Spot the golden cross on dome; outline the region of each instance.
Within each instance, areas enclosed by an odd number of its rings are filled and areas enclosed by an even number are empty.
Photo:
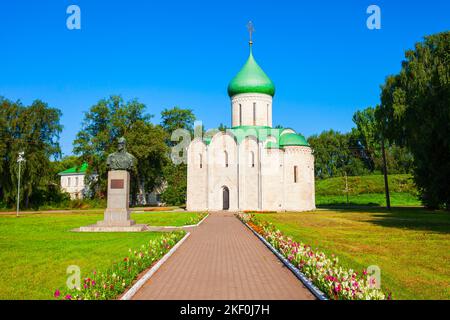
[[[253,44],[252,39],[252,35],[255,30],[252,21],[250,21],[247,23],[247,27],[249,34],[249,44],[251,45]]]

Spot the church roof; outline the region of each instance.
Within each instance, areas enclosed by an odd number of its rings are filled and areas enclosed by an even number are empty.
[[[265,147],[268,149],[281,149],[285,147],[292,146],[302,146],[311,147],[303,135],[295,133],[292,129],[280,128],[273,128],[266,126],[238,126],[228,129],[232,134],[239,145],[245,138],[253,136],[262,142],[268,141]],[[211,141],[211,137],[204,137],[204,141],[208,146]],[[277,141],[273,141],[273,139]]]
[[[307,141],[303,135],[294,133],[289,133],[281,135],[280,140],[280,146],[284,147],[289,146],[309,146],[308,142]]]
[[[87,170],[88,166],[88,164],[86,163],[84,163],[80,166],[78,166],[72,167],[63,171],[59,172],[58,175],[62,175],[77,174],[85,174]]]
[[[242,68],[238,73],[231,81],[228,86],[228,93],[230,97],[238,94],[247,93],[258,93],[267,94],[274,97],[275,91],[275,87],[273,83],[257,63],[254,58],[250,46],[250,52],[248,60]]]

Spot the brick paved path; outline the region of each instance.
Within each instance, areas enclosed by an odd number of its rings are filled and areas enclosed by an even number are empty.
[[[185,299],[190,300],[243,299],[254,300],[265,299],[269,300],[280,299],[314,299],[314,297],[300,282],[254,234],[243,225],[232,213],[221,212],[211,214],[199,227],[192,229],[192,234],[135,295],[133,299]]]

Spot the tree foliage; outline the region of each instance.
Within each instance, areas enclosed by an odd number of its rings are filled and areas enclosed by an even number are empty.
[[[356,143],[360,148],[360,156],[364,161],[368,170],[378,173],[383,171],[383,162],[381,150],[381,142],[383,137],[380,125],[376,117],[376,112],[381,107],[377,106],[376,108],[369,107],[363,110],[355,112],[353,116],[353,121],[356,127],[352,131]],[[397,145],[395,142],[387,143],[385,138],[386,161],[389,174],[412,173],[413,157],[410,151],[405,147]]]
[[[37,99],[29,106],[25,106],[20,102],[13,102],[0,96],[0,173],[1,177],[0,186],[0,199],[8,206],[14,205],[17,195],[18,169],[18,154],[23,151],[26,161],[21,164],[21,202],[25,207],[36,206],[59,196],[59,186],[54,183],[51,159],[60,157],[59,137],[62,127],[59,122],[61,114],[60,110],[50,107],[45,103]]]
[[[161,196],[162,201],[169,205],[180,205],[185,204],[186,200],[187,180],[187,167],[186,163],[176,164],[171,161],[164,167],[164,176],[166,183],[166,187]],[[174,108],[162,110],[161,117],[162,120],[161,125],[165,131],[169,138],[175,130],[180,129],[188,130],[191,135],[193,134],[195,117],[191,109],[182,109],[178,107],[172,107]],[[171,148],[177,143],[168,139],[167,143]],[[188,150],[184,150],[185,153]]]
[[[161,113],[161,125],[164,130],[168,135],[167,142],[168,146],[172,146],[177,143],[170,140],[173,132],[178,129],[184,129],[190,131],[192,134],[195,119],[195,115],[191,109],[183,109],[176,106],[169,109],[164,109]]]
[[[346,175],[361,175],[369,172],[360,155],[360,147],[354,142],[355,140],[352,133],[347,133],[343,134],[333,130],[323,132],[319,135],[312,135],[308,140],[314,151],[315,161],[315,174],[318,179],[324,179]]]
[[[95,190],[94,196],[105,197],[107,185],[107,176],[106,159],[109,154],[116,151],[118,138],[124,136],[127,140],[127,150],[137,158],[137,165],[132,175],[131,184],[132,202],[136,201],[139,189],[140,191],[151,192],[162,183],[162,169],[167,161],[167,148],[165,144],[166,134],[161,127],[153,125],[149,120],[153,117],[145,112],[145,105],[135,100],[126,102],[119,96],[112,96],[107,99],[102,99],[87,112],[80,130],[74,143],[74,153],[80,156],[80,162],[86,161],[89,166],[88,173],[96,173],[99,177],[90,187]]]
[[[414,157],[414,177],[424,203],[431,208],[445,207],[450,210],[450,65],[450,32],[445,32],[426,37],[424,41],[416,44],[415,49],[407,51],[399,74],[388,77],[382,88],[381,105],[377,113],[377,118],[386,137],[399,145],[408,147]]]

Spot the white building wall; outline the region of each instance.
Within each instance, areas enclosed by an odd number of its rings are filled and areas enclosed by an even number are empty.
[[[272,126],[272,98],[270,95],[253,93],[241,94],[236,95],[231,98],[232,112],[232,127],[241,126]]]
[[[262,205],[261,210],[266,211],[283,211],[284,209],[283,189],[284,175],[283,165],[284,157],[284,152],[280,149],[264,149],[262,153]]]
[[[207,199],[208,193],[208,158],[206,145],[199,139],[195,139],[190,145],[187,152],[188,159],[187,184],[187,210],[192,211],[200,211],[208,209],[208,203]]]
[[[260,161],[258,141],[255,137],[251,136],[244,139],[239,146],[239,206],[240,210],[258,210],[259,202],[259,165]]]
[[[200,211],[204,210],[219,211],[223,209],[223,187],[227,187],[229,191],[229,197],[230,211],[256,210],[271,211],[306,211],[315,210],[314,170],[314,157],[309,147],[292,146],[281,149],[265,149],[263,143],[259,143],[255,137],[247,137],[237,146],[233,136],[220,132],[215,135],[208,147],[201,140],[194,140],[188,149],[188,175],[187,210]],[[294,180],[294,166],[297,166],[297,181]],[[200,168],[200,155],[202,155],[202,168]],[[226,158],[225,151],[228,158],[228,167]],[[252,152],[255,156],[252,162]]]
[[[293,146],[285,147],[284,160],[284,202],[284,209],[287,211],[307,211],[315,209],[314,182],[314,159],[311,153],[311,148],[307,147]],[[297,181],[295,181],[294,174],[294,167],[297,166]]]
[[[214,211],[223,210],[223,188],[226,187],[229,189],[229,211],[238,211],[238,166],[238,148],[233,136],[220,132],[213,137],[208,147],[208,194],[208,209]]]
[[[85,174],[81,174],[77,173],[79,174],[69,174],[61,175],[60,178],[60,186],[63,192],[65,192],[69,193],[71,199],[82,199],[83,197],[83,189],[85,188],[85,184],[84,180]]]

